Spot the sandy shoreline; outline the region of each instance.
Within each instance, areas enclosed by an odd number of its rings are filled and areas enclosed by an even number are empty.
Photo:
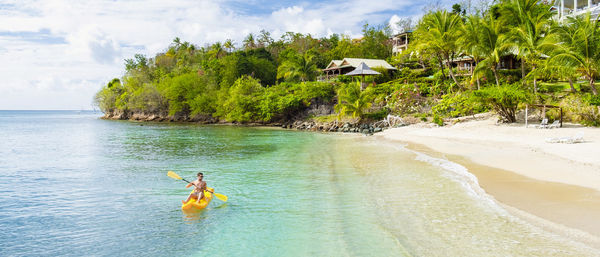
[[[458,163],[464,166],[478,178],[480,186],[500,203],[543,219],[588,233],[596,237],[591,243],[596,245],[600,236],[600,174],[600,129],[583,127],[567,124],[561,129],[545,129],[527,128],[522,124],[496,125],[494,117],[443,127],[432,127],[428,125],[415,125],[387,130],[377,136],[385,140],[398,141],[411,149]],[[548,143],[547,138],[574,136],[583,132],[585,142],[576,144]]]

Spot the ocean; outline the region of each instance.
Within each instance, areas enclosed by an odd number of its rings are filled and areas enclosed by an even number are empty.
[[[88,111],[0,111],[0,256],[341,256],[600,256],[597,250],[534,225],[512,215],[500,206],[478,186],[476,178],[460,165],[406,149],[400,144],[355,134],[321,133],[237,126],[139,122],[102,120],[99,113]],[[191,215],[180,211],[181,201],[190,193],[183,182],[166,176],[170,170],[191,181],[197,172],[203,172],[208,185],[229,198],[227,203],[214,199],[204,211]]]

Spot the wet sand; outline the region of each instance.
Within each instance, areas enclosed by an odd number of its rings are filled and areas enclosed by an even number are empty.
[[[437,152],[423,145],[408,143],[406,148],[419,152],[424,153],[433,157],[442,158],[462,165],[477,177],[479,185],[483,188],[486,193],[492,196],[500,203],[534,215],[543,219],[585,232],[597,237],[598,240],[591,239],[585,240],[600,248],[600,202],[600,191],[578,186],[561,183],[543,181],[530,178],[510,171],[477,164],[464,157],[456,155],[449,155]],[[559,227],[552,230],[561,230]],[[563,234],[571,232],[562,231]],[[521,217],[530,220],[529,217]]]
[[[577,238],[596,247],[600,247],[600,170],[597,164],[600,158],[594,157],[600,152],[596,138],[600,133],[599,129],[577,128],[586,132],[587,144],[551,144],[544,142],[543,136],[548,136],[549,131],[544,131],[528,128],[491,125],[489,120],[465,123],[453,128],[432,128],[413,126],[388,130],[380,136],[386,140],[397,141],[412,150],[425,153],[431,156],[446,159],[462,165],[477,177],[480,186],[508,210],[521,217],[543,226],[548,229]],[[576,133],[578,129],[558,129],[550,132],[556,134]]]

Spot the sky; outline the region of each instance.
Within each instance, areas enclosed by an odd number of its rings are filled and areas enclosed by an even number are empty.
[[[372,25],[393,24],[402,17],[421,17],[425,4],[433,1],[395,0],[347,0],[313,1],[219,0],[39,0],[0,0],[0,110],[92,110],[93,97],[100,88],[114,78],[123,76],[124,60],[140,53],[150,57],[165,50],[176,36],[199,46],[232,39],[238,48],[246,34],[267,30],[276,39],[288,31],[310,34],[319,38],[336,33],[360,37],[362,27],[366,22]],[[451,5],[452,1],[436,0],[447,6]]]

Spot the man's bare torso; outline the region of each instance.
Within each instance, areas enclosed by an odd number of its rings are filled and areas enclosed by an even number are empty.
[[[206,183],[207,182],[203,181],[196,180],[191,183],[195,185],[195,191],[198,192],[203,192],[203,190],[206,190]]]

